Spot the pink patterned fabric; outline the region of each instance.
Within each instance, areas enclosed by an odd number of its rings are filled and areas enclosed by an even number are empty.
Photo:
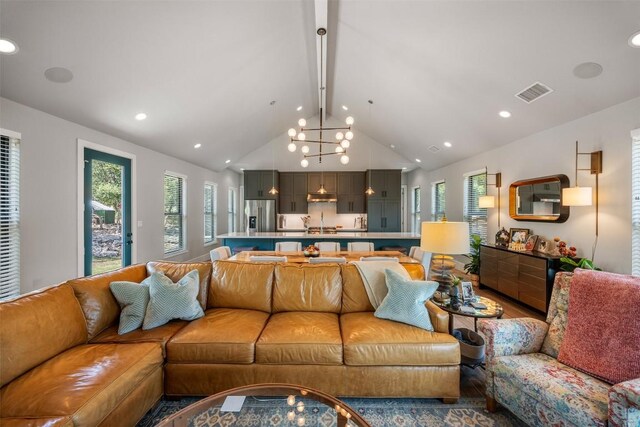
[[[559,361],[610,383],[615,384],[640,377],[640,278],[618,274],[576,269],[572,280],[569,296],[568,322],[558,357]]]

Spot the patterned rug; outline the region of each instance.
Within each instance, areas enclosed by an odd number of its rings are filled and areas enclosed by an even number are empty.
[[[438,427],[442,426],[465,427],[504,427],[519,426],[527,426],[504,408],[493,414],[487,412],[484,408],[486,402],[483,398],[463,397],[455,404],[444,404],[438,399],[378,399],[348,398],[342,399],[367,420],[373,427]],[[236,425],[245,427],[262,426],[278,426],[287,427],[295,425],[286,418],[288,409],[283,399],[271,398],[248,397],[245,401],[242,411],[238,413],[221,412],[217,409],[201,414],[195,419],[191,420],[190,426],[205,427],[212,427]],[[175,401],[162,400],[139,422],[138,427],[153,427],[162,419],[199,400],[199,398],[186,398]],[[332,409],[314,401],[305,401],[305,426],[317,426],[328,427],[337,425]]]

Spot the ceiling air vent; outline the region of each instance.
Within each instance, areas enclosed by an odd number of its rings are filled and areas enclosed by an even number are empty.
[[[428,150],[433,153],[435,153],[441,150],[439,149],[441,148],[436,147],[438,146],[432,145],[428,147]]]
[[[537,81],[536,83],[516,94],[515,96],[527,103],[530,103],[554,91],[553,89]]]

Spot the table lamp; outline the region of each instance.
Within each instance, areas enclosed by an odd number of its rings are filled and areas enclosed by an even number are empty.
[[[431,270],[436,274],[431,278],[443,285],[449,285],[454,281],[450,272],[453,268],[454,264],[450,255],[455,255],[468,254],[470,250],[470,237],[469,224],[466,222],[448,222],[445,217],[442,221],[434,222],[423,222],[421,226],[421,242],[420,247],[423,251],[439,254],[433,257],[433,267]]]

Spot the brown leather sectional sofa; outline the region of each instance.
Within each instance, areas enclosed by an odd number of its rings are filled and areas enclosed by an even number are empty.
[[[426,304],[436,332],[429,332],[403,324],[375,318],[358,270],[352,265],[304,265],[220,261],[213,263],[153,263],[128,267],[111,273],[72,280],[57,286],[37,291],[0,304],[0,426],[132,426],[163,396],[207,395],[241,385],[269,382],[284,382],[308,385],[338,396],[407,397],[439,397],[450,403],[459,397],[459,345],[448,333],[448,315],[431,303]],[[205,317],[191,322],[175,321],[148,331],[137,330],[121,336],[117,334],[120,309],[109,288],[109,283],[116,280],[140,281],[158,269],[175,281],[194,268],[200,271],[201,289],[198,300],[205,310]],[[422,265],[406,264],[405,268],[416,280],[425,277]]]

